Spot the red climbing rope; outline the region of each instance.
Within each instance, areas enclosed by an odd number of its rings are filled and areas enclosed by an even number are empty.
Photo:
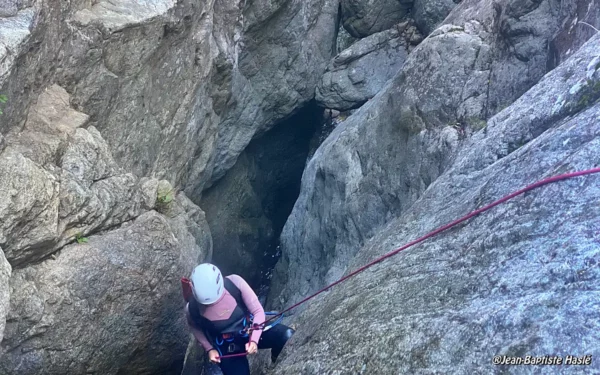
[[[322,293],[378,263],[397,254],[402,251],[457,225],[476,216],[517,196],[547,184],[567,179],[600,172],[600,167],[586,170],[559,175],[542,180],[528,186],[512,193],[494,202],[472,212],[425,235],[401,247],[378,258],[327,286],[282,311],[264,322],[264,323],[255,325],[255,329],[264,327],[268,323],[287,312],[312,299]],[[238,357],[247,355],[247,353],[242,353],[238,354],[221,356],[220,358]]]
[[[245,352],[242,353],[234,354],[225,355],[217,357],[220,359],[232,358],[237,357],[241,357],[246,356],[249,354]]]

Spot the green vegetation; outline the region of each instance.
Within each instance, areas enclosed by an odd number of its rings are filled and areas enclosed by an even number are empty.
[[[472,117],[468,121],[472,129],[476,131],[483,129],[487,127],[487,121],[484,120],[478,117]]]
[[[580,110],[587,107],[591,104],[595,102],[600,96],[600,81],[594,81],[588,79],[584,88],[583,93],[577,103],[576,109]]]
[[[171,190],[164,192],[159,191],[157,194],[157,201],[161,204],[167,204],[174,200],[174,189],[171,189]]]
[[[7,96],[5,95],[0,94],[0,104],[5,104],[8,100]],[[0,107],[0,115],[4,113],[3,112],[1,106]]]
[[[77,233],[76,235],[76,239],[77,243],[81,244],[86,243],[88,242],[88,238],[83,236],[82,233]]]
[[[517,140],[516,140],[507,144],[508,150],[508,154],[510,154],[524,146],[529,142],[529,140],[522,138]]]

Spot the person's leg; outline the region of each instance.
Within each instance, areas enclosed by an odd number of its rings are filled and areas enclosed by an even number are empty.
[[[274,363],[281,352],[285,344],[294,333],[295,331],[291,328],[283,324],[278,324],[273,327],[267,331],[262,333],[258,345],[258,349],[264,349],[271,348],[271,358]]]
[[[250,375],[249,363],[246,356],[245,356],[222,359],[220,364],[221,370],[224,375]],[[245,345],[248,339],[246,338],[238,338],[232,343],[226,342],[218,348],[223,355],[243,353],[245,352]]]
[[[249,363],[247,357],[238,357],[222,359],[219,365],[224,375],[250,375]]]

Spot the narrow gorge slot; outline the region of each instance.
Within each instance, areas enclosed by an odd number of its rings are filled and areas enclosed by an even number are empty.
[[[430,0],[82,1],[0,0],[0,194],[4,197],[0,204],[0,375],[233,375],[485,373],[533,371],[534,362],[550,373],[577,371],[600,373],[599,321],[600,245],[600,167],[600,0]],[[270,314],[263,322],[261,311],[286,311],[281,319]]]
[[[279,257],[278,243],[280,234],[299,194],[302,174],[311,150],[318,142],[318,131],[323,121],[323,110],[312,101],[293,115],[277,124],[273,128],[251,142],[240,156],[235,164],[222,179],[203,193],[200,205],[206,213],[213,240],[213,262],[226,274],[238,274],[246,279],[255,289],[263,301],[267,295],[272,271]]]

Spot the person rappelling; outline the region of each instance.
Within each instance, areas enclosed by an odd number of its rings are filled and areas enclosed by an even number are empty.
[[[518,196],[551,183],[582,176],[600,173],[600,167],[566,173],[543,179],[511,193],[495,201],[473,211],[373,260],[278,313],[274,313],[270,320],[265,320],[266,313],[253,290],[240,276],[233,275],[223,278],[218,268],[210,263],[201,264],[194,269],[190,280],[182,278],[184,297],[188,302],[185,309],[188,322],[196,338],[208,353],[211,362],[218,363],[225,375],[249,375],[249,365],[246,355],[256,353],[258,349],[272,348],[272,361],[274,362],[286,343],[295,331],[291,328],[279,323],[285,313],[311,300],[322,293],[377,264],[396,255],[405,250],[496,207]]]
[[[294,334],[294,329],[280,323],[282,317],[273,321],[266,321],[266,314],[255,292],[242,277],[235,274],[224,277],[215,265],[208,263],[203,263],[194,268],[188,283],[192,295],[186,297],[187,301],[185,312],[188,324],[194,336],[207,353],[210,361],[219,365],[224,375],[241,375],[250,374],[248,359],[244,354],[255,354],[258,349],[271,349],[271,360],[275,362],[289,338]],[[184,283],[184,296],[186,295]],[[182,281],[188,282],[186,278]]]

